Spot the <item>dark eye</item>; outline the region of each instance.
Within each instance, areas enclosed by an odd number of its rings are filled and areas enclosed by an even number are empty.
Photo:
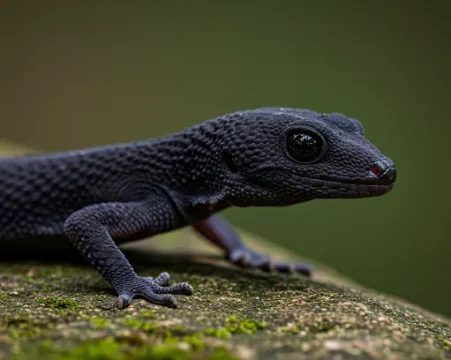
[[[318,135],[308,131],[301,131],[296,133],[289,135],[287,139],[287,150],[290,156],[296,160],[300,162],[312,162],[317,159],[322,155],[324,146],[325,146],[323,139]]]

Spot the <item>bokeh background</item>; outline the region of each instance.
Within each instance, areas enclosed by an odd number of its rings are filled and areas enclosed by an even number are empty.
[[[317,201],[287,208],[231,209],[224,213],[233,223],[288,247],[298,253],[324,263],[368,286],[406,298],[432,310],[451,316],[451,242],[447,230],[451,189],[449,149],[450,128],[451,38],[447,2],[429,1],[393,2],[383,1],[211,2],[207,1],[131,2],[45,2],[3,1],[0,6],[0,137],[50,151],[135,140],[167,134],[227,112],[264,106],[288,106],[312,109],[321,112],[340,112],[362,120],[368,138],[397,163],[399,180],[391,193],[378,199]]]

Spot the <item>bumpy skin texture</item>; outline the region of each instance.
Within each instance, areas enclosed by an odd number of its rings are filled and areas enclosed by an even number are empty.
[[[152,140],[49,155],[39,155],[0,160],[0,243],[10,244],[25,239],[39,241],[44,238],[70,242],[102,275],[119,295],[117,302],[119,309],[128,306],[134,297],[141,297],[155,303],[175,307],[176,301],[172,294],[192,294],[192,287],[185,282],[168,288],[169,274],[163,273],[154,279],[138,276],[116,244],[158,234],[190,225],[209,240],[224,249],[229,260],[235,264],[267,271],[296,272],[309,275],[311,270],[307,265],[275,263],[269,258],[246,247],[233,230],[217,213],[230,206],[286,206],[320,198],[352,198],[384,195],[392,188],[396,175],[392,161],[382,155],[379,150],[364,138],[362,125],[358,121],[339,114],[321,114],[308,110],[285,108],[262,108],[226,114],[176,134]],[[291,133],[305,130],[320,134],[325,143],[321,157],[310,163],[299,162],[287,152],[287,138]]]

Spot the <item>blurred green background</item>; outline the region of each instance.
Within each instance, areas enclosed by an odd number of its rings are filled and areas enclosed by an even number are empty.
[[[236,224],[288,247],[298,253],[329,265],[368,286],[404,297],[432,310],[451,315],[451,242],[445,230],[450,204],[449,160],[451,47],[447,2],[415,1],[407,3],[382,1],[214,2],[203,1],[135,2],[37,2],[3,1],[0,10],[1,47],[0,58],[0,136],[49,151],[135,140],[167,134],[227,112],[264,106],[291,106],[325,112],[337,111],[362,120],[368,138],[397,163],[399,179],[393,191],[385,197],[360,200],[316,201],[288,208],[234,209],[225,212],[226,217]]]

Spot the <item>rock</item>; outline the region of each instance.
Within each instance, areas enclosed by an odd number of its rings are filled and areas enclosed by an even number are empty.
[[[451,359],[451,321],[399,299],[369,290],[319,264],[312,280],[292,275],[275,275],[241,269],[228,265],[217,251],[199,239],[189,230],[183,230],[123,246],[124,252],[140,275],[154,276],[163,271],[169,271],[173,282],[189,281],[196,291],[191,297],[178,296],[179,307],[175,309],[163,308],[138,299],[126,310],[106,309],[114,304],[116,296],[98,274],[73,252],[66,252],[62,250],[28,254],[0,250],[0,359],[274,359]],[[242,232],[247,243],[276,257],[294,261],[308,261],[295,256],[288,251]],[[0,154],[18,153],[17,148],[0,141]]]

